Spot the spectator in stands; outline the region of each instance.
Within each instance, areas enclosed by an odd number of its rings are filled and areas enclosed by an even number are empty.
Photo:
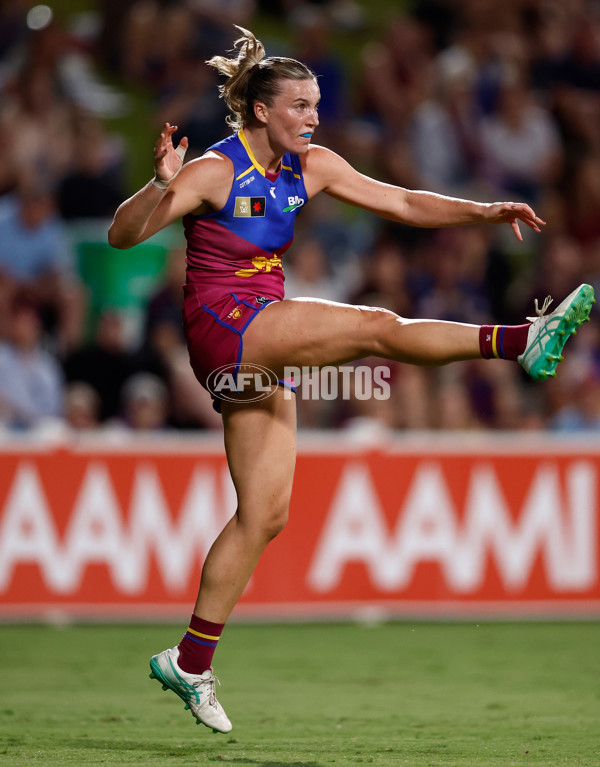
[[[506,78],[500,88],[498,111],[483,120],[481,132],[481,147],[484,166],[482,173],[497,195],[509,195],[521,197],[534,204],[539,201],[544,188],[556,182],[563,163],[563,154],[557,127],[552,116],[532,95],[523,82],[515,74]]]
[[[592,249],[600,244],[600,143],[597,150],[593,153],[586,153],[576,159],[567,179],[566,212],[566,224],[570,233],[583,247]]]
[[[57,194],[58,205],[62,218],[66,220],[100,218],[110,218],[115,206],[124,194],[124,185],[122,175],[124,152],[120,142],[108,136],[99,120],[88,115],[80,115],[77,120],[73,146],[72,162],[68,171],[59,182]]]
[[[565,431],[598,431],[600,426],[600,324],[597,320],[590,323],[577,335],[573,349],[574,354],[565,371],[565,378],[552,387],[547,416],[547,424],[551,429]]]
[[[422,92],[422,79],[427,76],[433,53],[430,34],[425,26],[411,16],[398,16],[389,20],[383,39],[379,42],[368,43],[362,52],[362,66],[359,78],[359,112],[377,126],[383,135],[396,135],[403,130]]]
[[[222,100],[214,98],[216,79],[215,74],[204,64],[204,59],[196,56],[188,56],[181,64],[178,71],[178,76],[164,86],[158,97],[154,117],[157,127],[163,124],[167,116],[174,115],[189,141],[189,151],[192,158],[201,155],[214,139],[215,135],[226,135],[223,127],[226,111]]]
[[[167,319],[159,319],[153,325],[147,340],[146,349],[151,351],[160,360],[162,379],[167,385],[170,396],[170,424],[180,429],[222,429],[222,419],[212,406],[212,399],[197,380],[189,363],[189,355],[186,344],[182,339],[180,329]]]
[[[62,353],[75,347],[81,338],[85,302],[83,290],[75,270],[66,230],[57,213],[55,199],[50,189],[37,177],[30,175],[20,177],[19,185],[15,193],[0,198],[0,271],[6,280],[13,284],[15,292],[26,290],[39,305],[44,314],[46,329],[55,339],[58,351]]]
[[[405,316],[413,316],[413,310],[408,273],[409,269],[407,255],[404,249],[395,241],[389,237],[384,236],[375,244],[371,257],[363,262],[363,279],[357,290],[350,296],[350,302],[354,304],[377,305]]]
[[[290,298],[302,296],[311,296],[333,300],[343,301],[347,296],[343,279],[337,280],[333,274],[324,249],[320,242],[315,239],[309,238],[296,244],[286,266],[286,295]]]
[[[321,94],[321,102],[319,116],[320,123],[319,130],[322,142],[332,148],[339,147],[343,139],[344,126],[348,116],[346,85],[346,70],[341,59],[334,51],[332,44],[332,24],[327,10],[311,4],[302,3],[290,15],[289,25],[294,34],[293,57],[304,62],[318,77]]]
[[[489,245],[489,233],[477,227],[469,229],[445,229],[437,231],[418,260],[424,264],[423,279],[414,310],[417,316],[424,316],[456,322],[479,322],[483,324],[490,320],[491,310],[485,290],[485,277]]]
[[[550,419],[549,425],[552,430],[567,432],[600,432],[600,378],[589,376],[580,382],[578,386],[570,391],[568,400]]]
[[[461,371],[457,370],[457,366],[449,366],[451,367],[438,373],[437,387],[438,391],[434,406],[433,423],[438,430],[472,430],[482,428],[482,423],[470,400],[468,391],[464,385]]]
[[[0,115],[9,127],[5,134],[9,142],[6,153],[12,156],[12,162],[20,174],[24,174],[51,189],[64,174],[70,162],[72,137],[70,119],[69,104],[59,91],[58,80],[50,62],[35,64],[26,60],[21,68],[5,86],[0,107]]]
[[[67,385],[64,394],[63,404],[64,416],[67,427],[75,431],[98,429],[100,422],[99,418],[101,405],[99,393],[91,386],[84,382],[76,381]]]
[[[590,274],[584,269],[583,250],[576,240],[560,232],[555,235],[546,238],[546,247],[540,257],[532,266],[531,274],[523,282],[527,292],[513,290],[513,301],[518,305],[521,316],[527,312],[526,308],[537,295],[540,299],[547,295],[556,295],[556,288],[563,284],[565,280],[576,279]]]
[[[106,310],[101,316],[98,323],[95,340],[82,346],[66,357],[64,364],[65,375],[68,382],[85,382],[97,391],[101,399],[100,421],[119,415],[121,404],[121,388],[131,372],[130,356],[127,349],[122,316],[114,311]]]
[[[0,196],[4,195],[12,191],[16,188],[18,179],[18,162],[13,149],[13,123],[0,104]],[[2,97],[2,92],[0,88],[0,100]]]
[[[191,46],[194,31],[193,14],[190,4],[177,0],[173,2],[154,2],[150,0],[137,0],[128,4],[127,13],[121,18],[122,26],[122,35],[118,58],[121,73],[128,81],[158,87],[177,70],[179,63]]]
[[[146,307],[145,330],[146,340],[150,337],[156,326],[166,323],[170,324],[182,342],[184,338],[182,323],[182,306],[183,302],[182,287],[185,281],[185,247],[177,247],[172,250],[167,259],[166,265],[161,282],[149,299]]]
[[[169,400],[167,388],[160,378],[150,373],[137,373],[129,378],[124,384],[121,395],[122,407],[120,417],[120,422],[135,431],[150,431],[163,430],[167,425],[169,406]]]
[[[473,185],[481,160],[480,134],[481,116],[474,93],[475,77],[474,65],[470,59],[458,57],[444,66],[432,67],[431,75],[425,85],[424,99],[415,107],[408,133],[409,143],[419,185],[432,191],[463,196],[469,193],[469,187]]]
[[[0,422],[12,429],[28,429],[41,425],[45,418],[58,418],[62,411],[63,376],[60,366],[53,356],[42,347],[42,325],[38,305],[25,295],[17,295],[13,303],[7,342],[0,342]]]

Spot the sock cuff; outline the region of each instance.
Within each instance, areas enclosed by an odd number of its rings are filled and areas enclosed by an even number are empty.
[[[200,674],[211,667],[213,655],[218,644],[220,636],[225,624],[215,623],[204,620],[192,614],[189,626],[178,646],[179,654],[178,664],[183,671],[195,674]]]
[[[498,325],[481,325],[480,330],[479,339],[481,356],[486,359],[495,358],[506,359],[503,346],[504,334],[506,330],[506,326]]]
[[[515,360],[525,351],[530,324],[522,325],[481,325],[479,339],[481,356],[487,359],[493,358]]]
[[[189,626],[186,632],[186,637],[198,643],[216,646],[222,632],[225,624],[215,623],[202,619],[195,615],[192,615]]]

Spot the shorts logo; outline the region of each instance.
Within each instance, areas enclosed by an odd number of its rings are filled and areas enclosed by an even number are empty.
[[[242,313],[238,305],[227,315],[227,319],[231,319],[235,320],[239,319],[242,315]]]
[[[288,206],[283,209],[283,212],[292,212],[298,208],[302,207],[305,203],[304,199],[297,196],[288,196]]]
[[[266,204],[265,201],[265,196],[261,197],[236,197],[235,202],[234,217],[264,217]]]
[[[266,297],[262,296],[255,296],[255,302],[261,305],[268,303],[271,300]]]

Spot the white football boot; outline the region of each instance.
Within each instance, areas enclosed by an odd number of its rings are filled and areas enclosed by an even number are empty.
[[[563,358],[561,352],[567,340],[583,322],[589,319],[590,310],[595,300],[592,285],[582,284],[561,302],[557,308],[549,314],[544,314],[553,300],[548,295],[540,309],[536,298],[535,303],[537,318],[526,318],[533,323],[529,328],[526,349],[518,358],[518,362],[533,379],[540,381],[556,375],[556,367]]]
[[[181,670],[178,664],[179,651],[177,646],[153,656],[150,661],[151,672],[150,678],[156,679],[162,684],[163,690],[169,689],[176,693],[185,703],[185,708],[190,709],[198,724],[202,723],[216,732],[227,733],[232,730],[232,725],[224,710],[216,698],[215,689],[215,684],[218,680],[213,674],[211,669],[205,671],[201,674],[191,674]]]

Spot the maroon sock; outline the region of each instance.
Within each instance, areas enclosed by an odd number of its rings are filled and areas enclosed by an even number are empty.
[[[484,325],[480,327],[479,339],[481,355],[484,359],[497,358],[515,360],[525,351],[530,324],[514,326],[490,325]]]
[[[192,615],[189,627],[178,646],[179,652],[178,665],[185,673],[200,674],[211,667],[212,658],[225,624],[213,623]]]

